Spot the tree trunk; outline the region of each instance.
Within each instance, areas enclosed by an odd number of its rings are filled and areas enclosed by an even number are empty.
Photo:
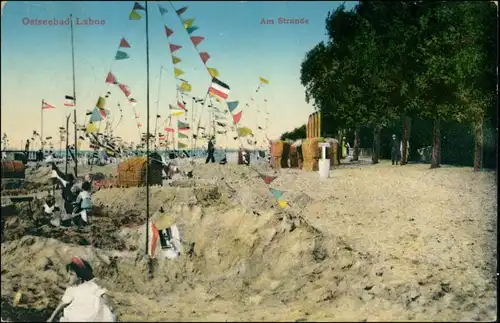
[[[412,120],[410,117],[406,116],[405,115],[404,129],[402,147],[401,165],[404,165],[408,163],[408,159],[407,156],[409,155],[408,152],[409,147],[408,146],[411,129],[411,124]]]
[[[483,130],[483,120],[481,120],[474,124],[475,140],[474,162],[474,171],[480,171],[481,169],[482,161],[483,139],[484,141]]]
[[[435,121],[434,119],[433,141],[432,160],[431,165],[431,169],[440,167],[440,121],[436,119]]]
[[[353,152],[353,156],[352,161],[358,161],[359,159],[359,146],[360,142],[359,141],[360,127],[358,126],[355,127],[354,135]]]
[[[380,149],[380,140],[381,126],[379,125],[377,125],[374,129],[373,151],[372,154],[372,164],[376,164],[379,163]]]

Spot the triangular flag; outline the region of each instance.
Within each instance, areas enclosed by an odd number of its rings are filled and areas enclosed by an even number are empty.
[[[181,129],[187,129],[189,128],[189,124],[181,121],[178,121],[178,128]]]
[[[236,109],[239,103],[239,101],[230,101],[232,102],[227,102],[227,104],[228,108],[231,113]]]
[[[181,15],[188,9],[187,5],[186,7],[181,8],[177,10],[176,11],[177,15]]]
[[[130,44],[129,44],[125,38],[122,38],[120,42],[120,43],[119,47],[122,48],[131,48]]]
[[[94,108],[94,109],[90,118],[90,121],[91,123],[94,122],[102,121],[103,119],[103,117],[98,108]]]
[[[158,4],[158,6],[160,13],[162,16],[168,13],[168,10],[165,8],[164,8]]]
[[[191,36],[190,38],[195,47],[199,45],[205,38],[201,36]]]
[[[96,107],[99,109],[104,109],[105,103],[105,99],[101,97],[99,97],[97,102]]]
[[[140,14],[133,10],[130,14],[129,17],[130,20],[139,20],[143,17]]]
[[[184,114],[184,110],[171,110],[171,115],[174,116],[179,116],[183,114]]]
[[[145,9],[142,5],[137,2],[135,2],[134,5],[133,10],[145,10]]]
[[[119,84],[119,87],[125,95],[127,97],[129,97],[131,94],[130,90],[128,86],[124,84]]]
[[[286,208],[288,205],[287,201],[283,200],[279,200],[277,201],[279,206],[282,208]]]
[[[178,146],[180,149],[185,148],[187,148],[187,144],[185,143],[180,142],[179,141]]]
[[[98,131],[98,130],[97,126],[93,123],[89,123],[86,130],[87,133],[97,133]]]
[[[180,109],[185,110],[185,107],[183,103],[179,101],[177,101],[177,105]]]
[[[116,77],[110,72],[109,72],[107,76],[105,81],[106,83],[115,84],[117,81]]]
[[[175,32],[166,26],[165,27],[166,36],[169,37]]]
[[[178,132],[177,137],[181,139],[185,139],[189,137],[188,136],[182,133]]]
[[[218,71],[216,70],[218,69],[212,68],[207,67],[207,69],[209,73],[213,78],[217,78],[219,75]]]
[[[199,29],[198,27],[194,26],[188,28],[186,29],[188,33],[189,34],[190,34]]]
[[[206,52],[202,52],[199,54],[201,59],[202,59],[203,63],[206,64],[206,62],[210,59],[210,55]]]
[[[170,49],[171,53],[173,53],[179,49],[183,47],[182,46],[173,44],[169,44]]]
[[[259,175],[263,180],[265,183],[269,185],[270,184],[278,177],[268,176],[264,175],[259,173]]]
[[[129,55],[126,53],[122,51],[118,50],[115,57],[115,60],[121,60],[129,58]]]
[[[142,123],[138,122],[137,125],[138,129],[140,127],[142,127]]]
[[[173,128],[164,128],[164,131],[173,133],[174,131],[175,133],[175,129]]]
[[[189,83],[183,82],[180,86],[179,88],[184,91],[188,92],[192,91],[192,87]]]
[[[259,78],[261,83],[264,84],[269,84],[269,81],[261,77]]]
[[[275,198],[276,200],[280,200],[284,193],[284,192],[271,188],[269,188],[269,189],[271,193]]]
[[[181,75],[185,73],[181,70],[177,68],[174,68],[174,71],[175,77],[179,77]]]
[[[172,63],[174,64],[176,64],[182,61],[181,60],[179,57],[173,56],[172,57]]]
[[[190,18],[192,19],[189,19],[183,20],[183,24],[185,29],[187,29],[191,27],[192,27],[193,23],[194,23],[194,19]]]
[[[236,124],[241,120],[242,114],[243,111],[238,112],[237,114],[233,115],[233,120],[234,124]]]

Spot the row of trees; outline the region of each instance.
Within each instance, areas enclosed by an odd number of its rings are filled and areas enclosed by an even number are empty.
[[[453,121],[470,124],[475,133],[474,169],[480,169],[483,140],[483,125],[486,117],[496,121],[497,73],[497,7],[491,2],[457,2],[423,1],[394,2],[390,1],[361,1],[353,10],[346,10],[343,5],[328,14],[326,21],[327,42],[321,42],[307,53],[301,65],[301,83],[306,87],[306,102],[313,101],[315,108],[321,111],[323,132],[332,134],[347,129],[354,129],[354,159],[358,156],[359,129],[363,126],[374,129],[374,163],[379,162],[381,129],[403,116],[405,120],[403,138],[402,164],[406,163],[406,152],[412,118],[434,120],[432,168],[439,167],[440,137],[440,123]]]

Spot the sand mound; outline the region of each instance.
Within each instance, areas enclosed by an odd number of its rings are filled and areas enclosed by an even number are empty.
[[[494,320],[496,316],[495,278],[494,273],[496,210],[496,190],[493,173],[474,174],[469,169],[447,168],[432,171],[420,166],[391,167],[386,165],[335,170],[328,181],[320,183],[315,173],[299,173],[295,170],[281,170],[273,186],[286,191],[285,195],[295,208],[279,211],[262,180],[247,167],[227,167],[216,165],[198,165],[194,180],[171,187],[151,188],[151,211],[163,204],[174,217],[181,233],[186,254],[173,261],[156,261],[154,268],[154,279],[148,279],[145,257],[145,188],[104,189],[94,195],[97,213],[91,235],[83,236],[89,245],[79,245],[80,236],[67,233],[57,236],[54,229],[43,231],[36,237],[14,235],[14,231],[35,225],[35,219],[23,226],[5,225],[11,237],[2,244],[2,297],[10,303],[17,290],[24,294],[20,307],[32,311],[53,308],[61,297],[67,282],[64,266],[74,254],[88,259],[115,301],[121,321],[144,321],[181,320],[185,321],[258,320],[304,321],[313,320]]]

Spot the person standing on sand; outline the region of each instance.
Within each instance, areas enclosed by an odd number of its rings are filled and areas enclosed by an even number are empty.
[[[397,139],[395,134],[392,135],[391,150],[391,157],[392,165],[398,165],[399,162],[401,157],[400,152],[400,145]]]
[[[92,267],[84,260],[74,255],[71,263],[66,266],[71,275],[71,279],[70,283],[77,281],[77,285],[68,287],[65,292],[60,303],[56,308],[47,322],[52,322],[60,311],[64,309],[63,316],[58,322],[116,322],[117,319],[111,308],[112,304],[111,300],[106,295],[107,290],[98,285],[93,274]]]
[[[208,147],[207,151],[208,155],[207,154],[206,164],[210,163],[208,162],[215,163],[214,152],[215,154],[215,139],[213,136],[208,142]]]

